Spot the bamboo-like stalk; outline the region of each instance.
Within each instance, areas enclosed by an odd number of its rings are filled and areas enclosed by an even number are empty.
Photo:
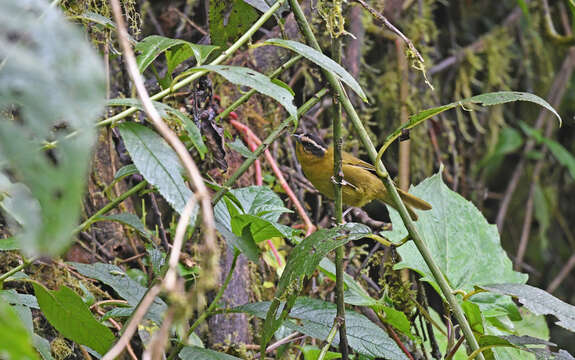
[[[438,284],[446,300],[460,325],[466,340],[472,352],[479,350],[479,345],[473,334],[471,327],[466,319],[462,309],[454,295],[450,286],[441,270],[433,258],[430,252],[410,217],[405,206],[402,201],[396,188],[386,169],[381,161],[375,163],[377,156],[377,152],[359,117],[344,90],[342,86],[332,73],[322,69],[322,72],[333,90],[337,95],[348,117],[352,122],[362,142],[375,166],[379,169],[380,177],[386,189],[390,195],[411,237],[432,273],[435,280]],[[309,45],[321,52],[321,49],[301,8],[296,0],[288,0],[300,29]],[[478,358],[484,360],[483,356],[480,352]]]
[[[334,178],[335,210],[336,224],[340,226],[343,222],[342,180],[343,182],[342,159],[342,148],[343,144],[342,133],[342,107],[335,94],[333,93],[335,113],[333,117],[332,126],[334,146],[334,161],[333,174]],[[339,346],[339,350],[342,355],[342,360],[346,360],[349,358],[348,349],[348,343],[346,331],[344,293],[344,265],[345,245],[340,245],[335,251],[336,283],[336,291],[337,321],[339,324],[339,333],[340,337]],[[334,59],[337,63],[341,63],[341,38],[337,37],[332,39],[332,52],[334,55]]]

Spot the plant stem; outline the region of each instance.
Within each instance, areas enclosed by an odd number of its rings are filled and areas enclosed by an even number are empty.
[[[75,229],[74,233],[78,233],[88,226],[93,223],[96,218],[106,213],[114,208],[123,201],[127,198],[136,193],[142,189],[147,185],[147,181],[142,181],[135,186],[131,188],[114,199],[99,210],[87,219]]]
[[[326,339],[326,343],[322,349],[317,359],[318,360],[323,360],[327,354],[328,350],[332,343],[334,339],[337,332],[337,329],[340,328],[341,330],[342,323],[341,323],[339,318],[335,317],[332,327]],[[342,360],[343,358],[343,353],[342,355]],[[340,343],[341,345],[341,340]]]
[[[271,6],[269,10],[264,13],[239,39],[208,65],[217,65],[221,63],[248,41],[255,32],[274,14],[276,10],[280,8],[286,0],[279,0]],[[209,72],[206,70],[202,70],[194,73],[170,87],[150,97],[153,100],[159,100],[173,92],[180,89],[198,79]],[[98,126],[108,125],[124,118],[136,112],[139,108],[132,107],[109,118],[103,120],[97,123]]]
[[[192,325],[189,330],[186,339],[190,336],[193,332],[208,316],[212,315],[214,311],[217,306],[220,299],[223,295],[231,279],[237,263],[237,259],[240,253],[237,249],[234,253],[233,260],[228,273],[223,283],[220,287],[216,295],[213,300],[210,304],[208,308],[200,315]],[[179,343],[171,352],[167,360],[173,360],[182,349],[185,345],[183,343]]]
[[[246,93],[239,98],[219,114],[217,116],[213,121],[217,123],[222,119],[227,117],[231,112],[244,103],[252,96],[256,93],[256,89],[252,89]],[[289,60],[278,68],[268,75],[269,79],[274,78],[281,74],[284,71],[299,61],[302,57],[301,55],[297,55]]]
[[[273,131],[262,143],[241,165],[222,186],[222,187],[214,196],[212,202],[214,205],[228,192],[230,188],[236,181],[253,163],[275,140],[279,138],[282,133],[288,126],[294,122],[292,115],[285,120],[276,128]],[[323,89],[318,92],[298,109],[298,117],[310,110],[328,91],[327,89]]]
[[[342,194],[342,183],[343,179],[342,162],[342,148],[343,144],[342,133],[342,107],[335,94],[333,94],[335,111],[332,124],[334,147],[334,161],[333,174],[334,178],[335,210],[336,223],[339,225],[343,223]],[[340,322],[339,331],[340,337],[339,346],[339,350],[342,355],[342,360],[347,360],[349,356],[348,351],[348,344],[346,332],[345,315],[344,290],[344,263],[345,244],[335,249],[336,285],[337,318]],[[337,63],[341,63],[341,38],[332,38],[332,52],[334,55],[334,59]]]
[[[376,162],[377,156],[377,152],[359,117],[341,85],[332,73],[322,69],[323,74],[328,81],[330,86],[337,95],[348,117],[352,122],[364,146],[367,150],[370,158],[376,167],[386,189],[391,196],[394,204],[400,215],[410,235],[417,247],[424,260],[430,269],[446,300],[454,314],[462,329],[466,340],[472,352],[479,350],[479,345],[474,336],[471,328],[445,277],[436,263],[410,217],[405,206],[400,198],[397,190],[385,167],[381,161]],[[299,27],[307,41],[312,47],[321,52],[321,49],[301,8],[296,0],[289,0],[289,2]],[[479,353],[479,359],[484,360],[483,354]]]
[[[0,289],[2,289],[3,283],[5,280],[14,274],[22,270],[32,263],[36,260],[37,260],[37,257],[32,257],[29,259],[27,259],[23,257],[22,259],[22,263],[19,265],[8,271],[0,276]]]

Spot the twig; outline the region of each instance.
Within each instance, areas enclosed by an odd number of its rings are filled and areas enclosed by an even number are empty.
[[[318,360],[323,360],[325,357],[334,339],[338,329],[342,328],[341,327],[344,323],[344,319],[339,317],[340,316],[336,316],[333,323],[332,327],[326,339],[326,343],[322,349],[317,359]],[[340,350],[341,352],[341,348],[340,346]],[[343,355],[342,353],[342,357],[343,359]],[[347,356],[347,351],[346,354]]]
[[[152,208],[157,218],[159,230],[160,237],[162,244],[162,245],[166,251],[169,251],[169,244],[165,228],[162,219],[162,215],[157,202],[156,197],[154,193],[150,194],[151,205],[152,203]]]
[[[407,101],[409,94],[408,64],[404,55],[404,47],[402,42],[398,39],[395,40],[398,64],[398,71],[400,78],[399,100],[400,102],[400,122],[402,125],[410,120],[407,107]],[[410,181],[410,140],[399,141],[399,185],[401,189],[406,191],[409,189]]]
[[[354,0],[364,7],[373,16],[379,20],[390,30],[398,36],[407,44],[409,48],[421,63],[424,63],[424,59],[422,56],[413,44],[412,41],[408,38],[398,29],[382,14],[373,8],[363,0]]]
[[[315,227],[307,215],[304,209],[291,189],[273,157],[267,148],[264,151],[265,157],[277,178],[280,184],[288,196],[292,201],[298,213],[304,222],[306,227],[306,236],[315,231]],[[230,123],[235,127],[243,132],[253,140],[258,146],[263,145],[261,141],[249,127],[235,120],[230,120]]]
[[[575,266],[575,254],[573,254],[569,259],[568,261],[561,270],[559,274],[556,277],[551,283],[546,290],[547,292],[552,293],[559,287],[562,282],[569,274]]]
[[[148,311],[149,307],[153,304],[154,300],[161,290],[160,285],[156,285],[149,289],[149,290],[145,296],[143,297],[128,324],[124,327],[124,331],[120,338],[112,348],[103,356],[101,360],[113,360],[122,353],[123,349],[128,345],[132,337],[137,329],[139,324]],[[116,1],[118,0],[111,0]]]
[[[204,244],[199,250],[202,254],[202,259],[207,259],[202,268],[205,273],[199,280],[204,286],[209,287],[215,286],[219,268],[216,255],[218,251],[216,240],[214,216],[208,191],[201,174],[186,147],[177,136],[162,119],[148,94],[138,68],[135,56],[128,40],[128,35],[121,11],[119,0],[111,0],[112,10],[117,26],[118,38],[126,63],[127,68],[143,106],[145,112],[159,133],[174,150],[185,168],[194,189],[194,195],[201,206],[202,212],[202,219],[204,226]],[[181,217],[179,221],[190,221],[188,220]]]

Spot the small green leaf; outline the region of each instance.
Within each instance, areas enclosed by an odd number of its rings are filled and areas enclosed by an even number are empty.
[[[127,225],[138,231],[138,232],[149,240],[150,240],[152,235],[150,231],[145,226],[142,222],[140,218],[134,214],[128,213],[122,213],[106,216],[100,216],[94,219],[94,222],[103,221],[114,221],[119,222],[125,225]]]
[[[497,143],[494,149],[489,153],[484,156],[479,162],[476,169],[481,169],[491,162],[496,162],[502,159],[506,155],[514,152],[522,146],[523,142],[523,138],[518,130],[511,127],[504,127],[499,134]]]
[[[197,45],[184,40],[177,39],[173,39],[157,35],[152,35],[147,37],[138,43],[134,48],[140,53],[137,57],[138,67],[141,73],[163,52],[169,51],[170,55],[167,54],[168,72],[171,72],[178,65],[192,56],[195,56],[197,63],[201,64],[217,46],[205,45]]]
[[[521,284],[509,284],[480,285],[481,288],[498,294],[509,295],[515,297],[532,312],[537,315],[554,315],[558,320],[556,324],[575,333],[575,306],[566,303],[543,290],[529,285]]]
[[[309,345],[304,345],[301,349],[304,356],[304,360],[316,360],[318,359],[321,352],[321,349],[315,346]],[[342,357],[343,356],[339,353],[333,352],[328,351],[323,358],[323,359],[327,360],[338,359]]]
[[[484,334],[485,330],[483,324],[483,318],[480,309],[478,305],[469,301],[464,301],[460,304],[470,325],[473,331],[480,334]]]
[[[342,66],[320,52],[306,45],[296,41],[279,39],[268,39],[263,44],[267,44],[279,46],[289,49],[303,56],[334,75],[340,80],[349,86],[363,101],[368,102],[367,98],[361,87],[350,73],[345,70]]]
[[[83,302],[80,296],[70,289],[64,286],[56,291],[51,291],[37,283],[33,283],[37,299],[41,309],[46,318],[55,329],[65,337],[70,339],[78,343],[89,347],[103,355],[112,345],[115,340],[115,337],[111,330],[96,320],[90,311],[88,306]]]
[[[242,141],[237,138],[232,142],[226,143],[227,146],[231,149],[237,152],[241,155],[246,158],[252,156],[253,152],[249,149],[246,146]]]
[[[118,295],[127,301],[132,307],[136,307],[142,298],[147,293],[147,288],[142,286],[132,279],[120,268],[114,265],[99,263],[91,264],[69,263],[76,268],[78,272],[87,277],[98,280],[114,289]],[[161,324],[163,314],[168,306],[159,298],[156,298],[145,318],[151,319],[158,324]]]
[[[157,187],[159,192],[178,213],[182,212],[188,200],[192,195],[191,191],[186,185],[183,176],[181,175],[183,170],[178,157],[169,145],[156,133],[152,130],[142,125],[134,123],[122,123],[118,127],[127,149],[134,163],[140,172],[149,183]]]
[[[10,359],[20,359],[24,360],[39,359],[38,355],[33,348],[29,332],[26,329],[21,320],[13,308],[0,298],[0,337],[3,341],[0,341],[0,357]]]
[[[208,360],[239,360],[241,359],[224,353],[223,353],[212,350],[194,346],[185,346],[178,355],[182,360],[193,360],[197,359]]]
[[[128,164],[119,169],[116,173],[114,177],[114,182],[116,182],[124,178],[125,177],[132,175],[139,174],[138,170],[134,164]]]
[[[289,91],[283,86],[278,85],[272,81],[267,76],[249,68],[236,66],[218,65],[205,65],[200,67],[196,67],[191,71],[206,70],[215,72],[222,76],[232,83],[241,86],[249,86],[257,91],[278,101],[295,120],[297,125],[297,109],[293,102],[293,91]]]

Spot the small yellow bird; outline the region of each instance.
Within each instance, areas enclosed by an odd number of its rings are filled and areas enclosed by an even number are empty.
[[[343,203],[356,207],[361,207],[373,200],[378,199],[395,208],[391,198],[382,182],[376,175],[374,166],[357,158],[350,153],[342,152],[342,168],[343,172],[342,195]],[[332,179],[334,170],[333,146],[328,147],[315,135],[305,133],[293,135],[297,139],[296,148],[296,155],[308,180],[324,195],[330,199],[334,199],[334,187]],[[405,204],[412,219],[416,221],[418,217],[413,208],[424,210],[428,210],[432,208],[430,204],[402,190],[398,189],[399,194]]]

